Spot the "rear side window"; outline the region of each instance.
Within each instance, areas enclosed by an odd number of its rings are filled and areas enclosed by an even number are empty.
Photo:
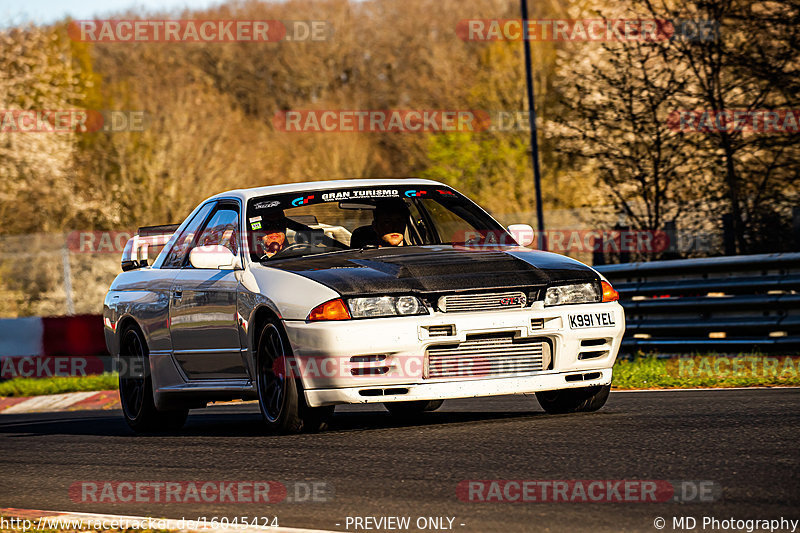
[[[213,202],[207,204],[201,208],[191,221],[180,234],[167,255],[161,267],[162,268],[181,268],[189,252],[193,246],[198,231],[214,205]]]

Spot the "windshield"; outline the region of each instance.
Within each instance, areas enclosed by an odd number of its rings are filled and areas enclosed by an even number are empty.
[[[354,249],[382,247],[448,244],[462,245],[484,242],[487,234],[499,235],[501,242],[516,245],[510,235],[493,219],[468,199],[450,188],[442,187],[421,187],[410,184],[403,187],[375,188],[347,188],[265,196],[252,199],[248,202],[247,213],[248,246],[253,261],[266,261]]]

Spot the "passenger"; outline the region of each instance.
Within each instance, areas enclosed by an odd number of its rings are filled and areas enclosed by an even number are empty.
[[[351,237],[351,248],[362,248],[366,246],[391,247],[405,246],[404,236],[410,215],[408,207],[402,199],[385,199],[377,201],[373,214],[373,223],[369,226],[363,226],[355,229]]]

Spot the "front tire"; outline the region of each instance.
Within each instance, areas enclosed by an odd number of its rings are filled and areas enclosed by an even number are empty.
[[[334,411],[334,406],[312,408],[307,405],[302,389],[302,384],[299,376],[295,377],[286,363],[293,357],[288,342],[276,322],[269,321],[264,326],[258,336],[256,357],[257,373],[257,391],[262,417],[268,429],[277,433],[294,433],[319,431],[327,427],[327,423]]]
[[[539,392],[536,393],[537,399],[541,406],[547,413],[554,414],[559,414],[579,412],[591,412],[596,411],[602,407],[606,402],[610,393],[611,385],[609,385]]]
[[[129,427],[135,431],[141,433],[175,431],[181,428],[184,424],[188,415],[188,410],[184,409],[165,411],[158,410],[155,405],[152,384],[152,380],[149,369],[149,351],[145,340],[140,330],[133,325],[122,332],[120,350],[120,356],[123,361],[119,379],[119,388],[120,400],[125,420]]]
[[[425,412],[435,411],[442,406],[444,400],[423,400],[419,401],[393,402],[384,402],[384,407],[393,415],[399,417],[408,417],[421,414]]]

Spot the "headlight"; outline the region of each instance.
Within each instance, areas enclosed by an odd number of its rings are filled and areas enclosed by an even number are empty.
[[[568,304],[591,303],[600,302],[602,297],[598,283],[593,282],[584,283],[556,286],[547,289],[544,302],[546,306],[551,306]]]
[[[413,296],[384,296],[378,297],[351,298],[347,301],[353,318],[385,317],[392,316],[402,316],[427,314],[427,310],[422,302],[417,298]]]

